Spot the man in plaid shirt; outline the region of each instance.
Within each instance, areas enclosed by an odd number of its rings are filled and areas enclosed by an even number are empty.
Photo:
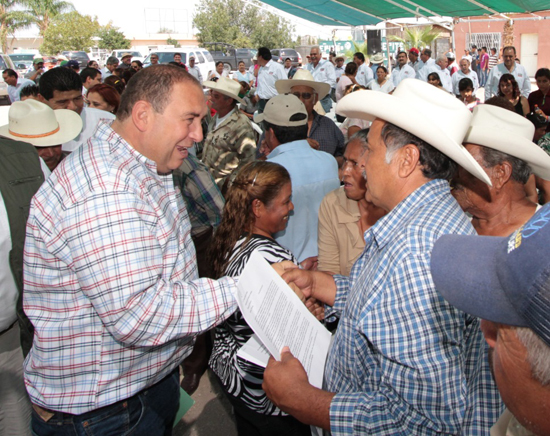
[[[339,314],[340,320],[325,366],[325,391],[311,386],[300,362],[284,349],[279,363],[271,359],[265,371],[263,386],[269,398],[280,408],[306,423],[330,430],[333,435],[433,435],[438,434],[487,435],[501,413],[502,405],[485,358],[486,348],[478,319],[457,310],[437,294],[430,272],[430,260],[433,244],[442,234],[474,234],[474,229],[450,193],[448,181],[456,170],[456,163],[483,181],[488,182],[487,175],[461,145],[471,118],[469,110],[457,99],[419,80],[404,80],[391,95],[375,92],[350,94],[339,101],[339,112],[344,116],[375,117],[360,161],[367,183],[367,199],[389,212],[364,233],[366,247],[353,267],[350,277],[293,269],[283,276],[287,282],[294,282],[309,297],[313,297],[327,304],[325,315]]]
[[[170,434],[179,402],[178,364],[191,352],[195,336],[225,320],[237,308],[233,295],[235,281],[227,277],[219,280],[199,279],[188,214],[181,195],[175,188],[171,172],[181,165],[193,143],[202,140],[201,118],[206,114],[205,99],[200,85],[183,69],[160,65],[144,69],[133,78],[126,89],[115,122],[102,120],[92,138],[64,160],[33,199],[27,226],[24,272],[24,309],[36,329],[33,346],[25,363],[25,381],[33,406],[32,428],[35,434],[80,434],[85,431],[96,434]]]

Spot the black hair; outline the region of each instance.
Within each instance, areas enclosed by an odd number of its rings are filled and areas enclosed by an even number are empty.
[[[80,73],[80,77],[83,85],[86,82],[87,78],[94,79],[96,78],[98,74],[101,74],[101,72],[95,68],[91,67],[85,67]]]
[[[459,92],[465,91],[466,89],[471,88],[473,91],[474,87],[472,80],[469,78],[464,78],[459,81],[458,86]]]
[[[435,72],[431,72],[427,77],[428,81],[431,79],[433,80],[435,78],[439,81],[439,85],[443,85],[442,84],[439,74]]]
[[[382,65],[381,65],[377,67],[376,71],[379,71],[377,70],[382,69],[387,75],[388,71],[386,67]]]
[[[267,61],[271,60],[272,59],[272,55],[270,51],[267,47],[261,47],[258,49],[257,56],[258,57],[260,57]]]
[[[283,144],[299,140],[307,139],[308,127],[307,123],[301,126],[285,127],[287,126],[278,126],[270,123],[266,121],[263,121],[263,126],[265,131],[272,129],[276,138],[280,144]],[[308,117],[304,114],[299,113],[291,116],[289,120],[292,121],[297,121],[302,120],[305,115],[306,119]]]
[[[55,90],[60,92],[82,90],[82,82],[80,77],[74,70],[67,68],[53,68],[42,74],[39,84],[40,93],[45,100],[50,100],[53,96]]]
[[[423,50],[423,53],[429,56],[430,58],[432,54],[432,53],[431,49],[427,49],[427,48]]]
[[[515,181],[523,185],[527,182],[532,172],[530,166],[523,160],[492,148],[488,147],[480,147],[480,151],[483,161],[482,166],[486,168],[492,168],[505,162],[508,162],[512,168],[511,178]]]
[[[364,54],[360,52],[355,52],[353,56],[360,60],[362,61],[360,62],[365,62],[365,58]]]
[[[33,85],[28,85],[23,87],[20,91],[19,96],[20,94],[20,99],[23,99],[25,97],[35,97],[39,95],[39,86],[35,84],[31,84]]]
[[[539,77],[545,77],[550,80],[550,69],[546,68],[539,68],[535,74],[535,79]]]
[[[7,74],[8,77],[14,77],[18,78],[18,75],[16,71],[12,69],[7,69],[3,70],[3,73]]]

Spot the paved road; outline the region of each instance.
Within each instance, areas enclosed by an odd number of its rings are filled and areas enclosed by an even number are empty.
[[[209,369],[202,377],[199,387],[192,397],[196,402],[175,428],[173,432],[173,436],[214,436],[218,435],[229,436],[237,436],[236,428],[232,414],[231,406],[224,396],[219,387],[218,383]]]

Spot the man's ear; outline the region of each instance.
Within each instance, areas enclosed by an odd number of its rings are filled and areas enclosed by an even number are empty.
[[[420,154],[418,147],[413,144],[408,144],[398,150],[397,155],[393,158],[397,158],[399,163],[398,174],[401,178],[406,178],[412,174],[416,169],[419,164],[419,160]]]
[[[484,337],[490,348],[495,348],[498,336],[499,324],[489,321],[485,320],[481,320],[481,329],[483,333]]]
[[[512,173],[512,166],[509,162],[505,161],[500,164],[494,166],[492,170],[492,183],[494,188],[499,189],[507,182],[511,179]]]
[[[132,120],[137,129],[141,132],[147,131],[152,126],[153,122],[153,109],[150,103],[140,100],[133,105],[132,112]]]

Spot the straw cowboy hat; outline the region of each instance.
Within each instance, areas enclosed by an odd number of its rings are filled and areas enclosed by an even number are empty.
[[[385,55],[384,57],[383,53],[377,53],[370,57],[370,61],[374,64],[379,64],[386,60]]]
[[[71,140],[78,136],[82,129],[82,120],[79,114],[71,110],[61,109],[53,110],[47,105],[32,99],[15,102],[10,106],[8,117],[10,122],[6,125],[0,126],[0,136],[33,144],[35,147],[48,147],[62,144]]]
[[[515,157],[527,163],[536,175],[546,180],[550,180],[550,156],[532,141],[535,130],[534,124],[515,112],[491,105],[479,105],[474,108],[472,122],[463,142],[488,147]]]
[[[463,103],[450,94],[443,93],[437,88],[425,82],[414,79],[404,79],[397,87],[392,95],[380,92],[370,91],[362,91],[354,92],[342,98],[336,108],[336,112],[341,115],[352,118],[357,118],[373,121],[376,117],[393,124],[418,137],[437,149],[475,176],[491,186],[490,178],[462,144],[471,122],[472,115]]]
[[[284,79],[275,81],[275,86],[279,94],[283,94],[290,93],[293,86],[307,86],[313,88],[318,95],[319,100],[323,99],[330,92],[330,85],[326,83],[315,81],[310,71],[303,69],[298,69],[292,79]]]
[[[245,103],[238,95],[241,89],[241,85],[236,81],[225,77],[221,77],[215,82],[211,81],[207,81],[203,82],[203,86],[209,88],[232,98],[236,100],[240,103]]]

